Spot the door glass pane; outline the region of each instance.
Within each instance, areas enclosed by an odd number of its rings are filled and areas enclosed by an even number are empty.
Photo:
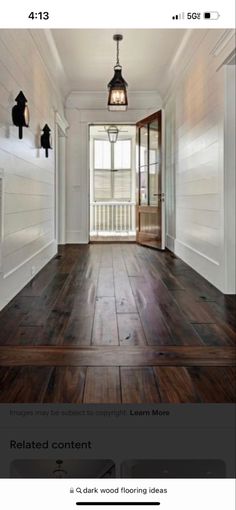
[[[140,128],[140,166],[144,166],[147,165],[148,161],[148,129],[146,126]]]
[[[109,141],[103,140],[95,140],[94,143],[94,168],[97,169],[110,169],[111,167],[111,145]]]
[[[160,179],[159,170],[159,164],[154,164],[149,166],[149,202],[151,206],[156,206],[159,204],[158,200],[160,199],[160,195],[158,198],[158,194],[160,193],[160,188],[159,177]]]
[[[116,170],[125,169],[130,169],[131,167],[131,140],[119,140],[121,141],[117,141],[114,145],[114,167]]]
[[[156,119],[155,121],[149,124],[149,163],[152,164],[156,163],[159,161],[158,154],[158,148],[159,142],[158,138],[159,134],[158,129],[158,122]]]
[[[148,190],[147,186],[148,178],[148,167],[146,166],[140,168],[140,204],[143,205],[147,205],[148,201]]]

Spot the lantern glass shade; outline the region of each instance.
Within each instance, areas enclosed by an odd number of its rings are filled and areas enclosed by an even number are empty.
[[[114,66],[115,73],[113,79],[109,82],[108,87],[109,91],[108,102],[108,109],[111,111],[126,111],[128,106],[127,87],[127,82],[123,79],[121,71],[122,71],[121,66]]]
[[[27,105],[25,105],[24,112],[24,125],[25,127],[29,127],[30,118],[29,113],[29,109]]]
[[[108,136],[110,143],[116,143],[117,139],[118,139],[118,135],[119,131],[117,127],[118,126],[109,126],[109,128],[107,130]]]

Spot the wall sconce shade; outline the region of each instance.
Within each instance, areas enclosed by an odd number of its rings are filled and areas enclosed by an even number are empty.
[[[47,159],[48,157],[48,150],[51,149],[52,149],[51,139],[51,135],[50,133],[51,131],[48,125],[46,123],[45,125],[42,131],[43,131],[43,134],[41,136],[41,147],[45,149],[45,155]]]
[[[108,109],[111,111],[126,111],[128,104],[127,90],[128,84],[124,79],[122,75],[122,68],[119,61],[119,43],[123,38],[123,36],[119,34],[115,34],[113,37],[117,44],[117,59],[116,64],[114,68],[114,75],[112,79],[108,84],[109,93],[108,98]]]
[[[112,143],[116,143],[117,139],[118,139],[119,129],[114,125],[110,125],[107,130],[108,138],[111,144]]]
[[[13,124],[18,127],[19,127],[19,139],[23,139],[23,127],[29,127],[29,111],[27,103],[27,100],[22,91],[21,90],[15,100],[17,104],[13,106],[12,111],[12,116]]]

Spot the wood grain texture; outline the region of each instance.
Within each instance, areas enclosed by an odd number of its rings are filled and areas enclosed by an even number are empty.
[[[89,367],[87,371],[86,382],[84,396],[84,403],[121,403],[120,384],[119,369],[114,367]]]
[[[127,314],[118,314],[117,318],[118,320],[119,341],[121,346],[140,345],[145,345],[147,344],[145,336],[139,316],[137,313],[130,314],[126,313]]]
[[[33,403],[42,402],[49,382],[52,371],[52,367],[40,367],[31,366],[27,367],[19,367],[12,369],[8,367],[0,367],[0,403]]]
[[[133,398],[135,402],[145,402],[145,397],[151,402],[231,402],[235,399],[232,390],[235,384],[234,368],[236,364],[236,331],[234,319],[236,300],[234,296],[224,296],[182,261],[168,251],[161,253],[136,245],[117,244],[95,245],[72,245],[60,247],[59,256],[52,260],[14,299],[0,314],[0,336],[1,398],[5,403],[10,399],[14,402],[85,402],[127,402]]]
[[[52,366],[141,366],[170,366],[236,366],[236,349],[232,347],[215,347],[171,346],[153,347],[149,346],[127,347],[123,347],[114,345],[104,346],[79,347],[75,348],[71,346],[64,347],[44,346],[35,346],[31,347],[25,346],[0,347],[0,366],[19,366],[23,365]]]
[[[111,297],[98,297],[96,302],[95,311],[93,330],[92,343],[96,345],[114,345],[118,344],[118,340],[117,321],[115,305],[115,298]]]
[[[236,372],[235,367],[204,367],[194,366],[196,367],[187,368],[190,374],[194,385],[197,391],[200,396],[202,402],[212,403],[217,402],[235,402]]]
[[[160,402],[160,397],[159,393],[152,368],[146,368],[148,367],[140,368],[128,368],[122,367],[121,370],[122,403],[155,403]]]
[[[171,367],[155,367],[154,370],[162,402],[189,403],[194,403],[199,402],[199,398],[187,369],[182,367]]]
[[[54,367],[49,380],[47,388],[43,397],[43,403],[69,403],[78,404],[83,402],[84,384],[85,384],[86,368],[80,367]]]

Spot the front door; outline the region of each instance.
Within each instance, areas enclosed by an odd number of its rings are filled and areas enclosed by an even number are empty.
[[[136,198],[137,202],[136,213],[137,217],[136,226],[136,239],[138,243],[144,245],[158,249],[165,249],[165,244],[164,221],[165,217],[164,204],[164,180],[162,164],[162,110],[144,119],[137,123],[137,196]]]

